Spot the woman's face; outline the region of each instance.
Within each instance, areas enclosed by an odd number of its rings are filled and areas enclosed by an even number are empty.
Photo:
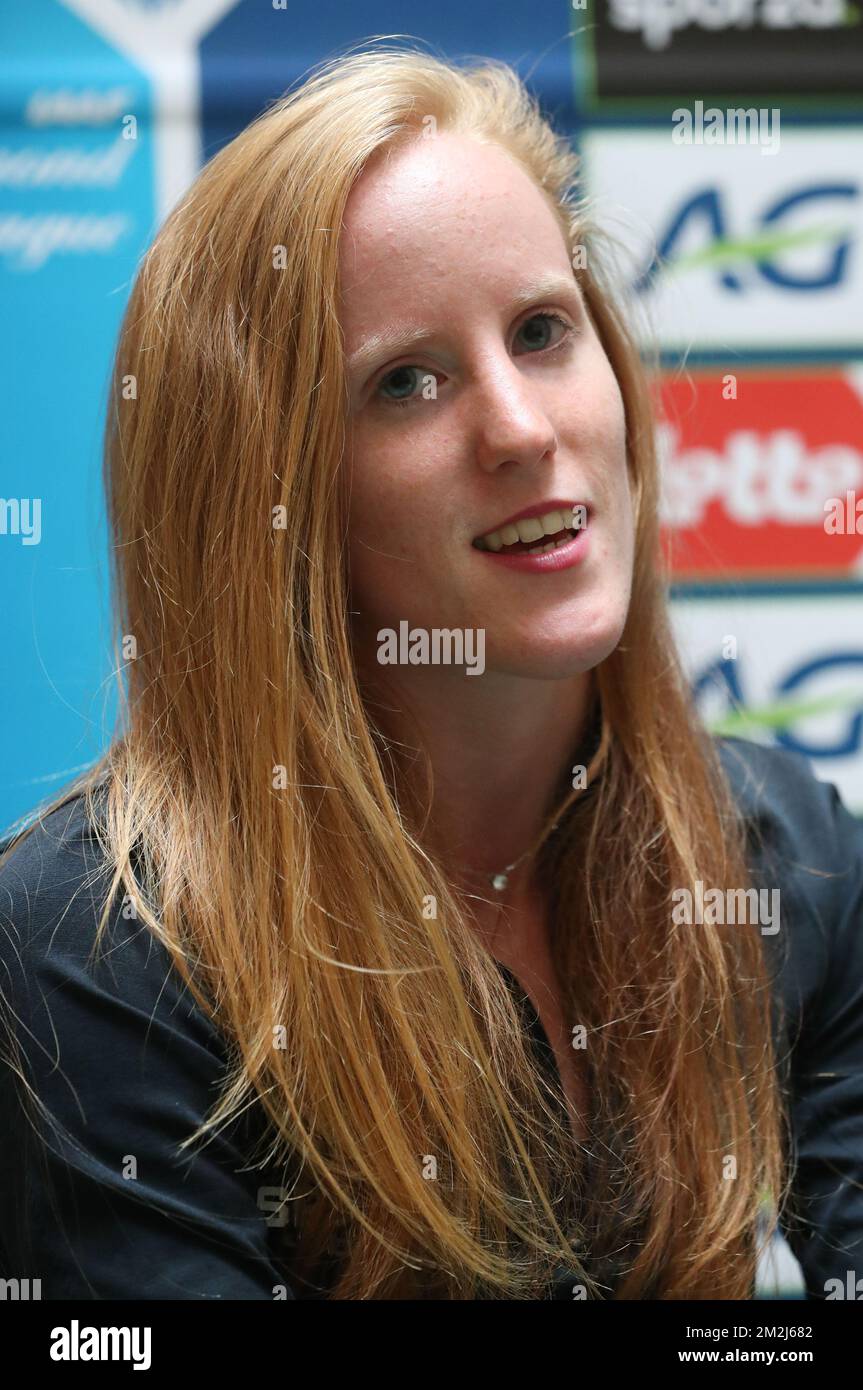
[[[385,627],[485,629],[485,670],[543,678],[560,678],[592,669],[615,648],[623,631],[630,596],[634,535],[626,460],[624,410],[617,382],[574,281],[569,249],[550,208],[532,181],[501,148],[447,133],[419,139],[367,168],[350,194],[340,246],[341,308],[350,396],[346,461],[349,486],[351,606],[364,647]],[[514,532],[500,529],[512,516],[559,511],[569,525],[574,504],[586,508],[587,524],[570,565],[566,553],[509,563],[510,549],[479,549],[473,542],[491,533],[491,546],[512,544]],[[517,546],[540,545],[532,531]]]

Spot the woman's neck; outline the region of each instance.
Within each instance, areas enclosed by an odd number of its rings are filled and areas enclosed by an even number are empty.
[[[433,777],[432,809],[423,839],[452,874],[453,883],[474,893],[483,882],[494,897],[487,879],[521,857],[538,840],[563,778],[571,776],[568,761],[585,737],[593,704],[593,676],[590,672],[554,681],[511,676],[488,671],[473,680],[456,670],[436,667],[377,667],[364,681],[364,692],[373,704],[375,720],[387,738],[397,744],[407,767],[419,744],[430,759]]]

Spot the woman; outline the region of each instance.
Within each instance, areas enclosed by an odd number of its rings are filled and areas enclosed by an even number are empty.
[[[856,981],[863,850],[858,824],[798,757],[708,738],[693,713],[670,634],[657,555],[657,483],[649,393],[634,345],[603,281],[600,238],[577,195],[577,160],[504,65],[457,68],[424,54],[380,47],[328,64],[215,156],[159,233],[134,284],[117,355],[106,468],[128,710],[106,757],[7,852],[2,870],[9,1111],[17,1183],[2,1225],[7,1260],[53,1270],[42,1297],[750,1298],[765,1198],[780,1210],[813,1294],[861,1255],[863,1005]],[[782,892],[782,926],[680,917],[681,893],[697,885]]]

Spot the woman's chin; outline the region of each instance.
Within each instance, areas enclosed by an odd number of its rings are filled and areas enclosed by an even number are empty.
[[[570,679],[594,669],[611,654],[619,642],[621,633],[616,631],[605,639],[588,642],[570,642],[564,647],[558,643],[514,646],[508,649],[503,643],[496,649],[489,644],[486,653],[486,669],[489,674],[511,675],[529,679],[553,681]]]
[[[486,671],[544,680],[561,680],[581,674],[600,665],[619,645],[626,627],[627,604],[608,604],[604,612],[593,616],[581,612],[564,616],[559,611],[544,628],[526,629],[523,623],[509,632],[502,630],[499,620],[485,632]]]

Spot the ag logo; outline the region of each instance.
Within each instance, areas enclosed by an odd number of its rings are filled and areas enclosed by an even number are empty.
[[[829,182],[800,187],[769,204],[759,216],[755,232],[740,236],[731,224],[726,200],[720,187],[707,187],[694,194],[675,212],[659,237],[653,258],[632,287],[640,294],[651,288],[659,275],[702,267],[715,270],[719,284],[729,292],[743,294],[758,283],[753,273],[782,290],[805,292],[832,288],[842,283],[852,243],[852,229],[836,214],[859,197],[859,186],[855,183]],[[783,254],[800,246],[823,246],[823,257],[814,272],[795,273],[781,263]],[[816,222],[803,226],[787,226],[797,213],[814,209],[819,214]],[[694,252],[678,253],[678,244],[684,241],[691,246],[694,237],[704,244]]]

